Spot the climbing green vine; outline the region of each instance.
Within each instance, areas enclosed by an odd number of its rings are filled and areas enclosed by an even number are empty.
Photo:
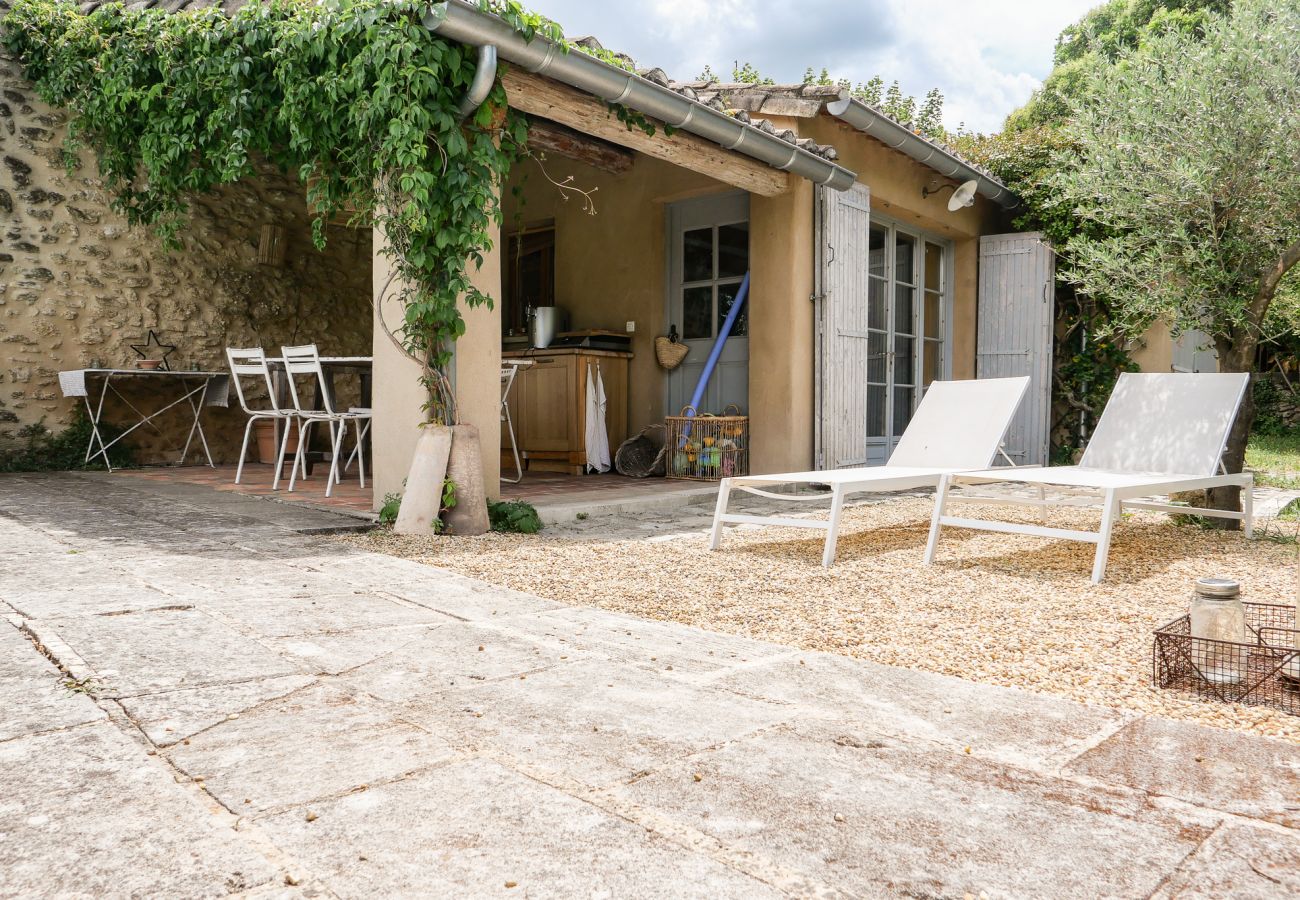
[[[82,146],[95,150],[101,179],[128,221],[152,227],[171,245],[180,241],[190,197],[252,175],[262,159],[295,173],[306,183],[316,243],[325,245],[325,222],[342,215],[383,229],[394,272],[388,295],[400,300],[404,321],[386,323],[396,342],[424,367],[432,419],[454,422],[454,404],[444,376],[452,342],[466,329],[456,301],[461,296],[470,307],[492,302],[470,282],[468,264],[481,265],[500,215],[498,187],[526,141],[526,120],[509,109],[499,80],[482,106],[465,122],[457,113],[475,72],[475,49],[444,40],[425,27],[445,14],[445,5],[409,0],[274,0],[248,3],[230,17],[214,8],[172,14],[105,4],[86,16],[69,0],[16,0],[3,22],[3,43],[22,63],[43,100],[71,112],[65,155],[74,168]],[[508,0],[479,0],[479,7],[500,16],[527,38],[538,32],[562,42],[558,26]]]

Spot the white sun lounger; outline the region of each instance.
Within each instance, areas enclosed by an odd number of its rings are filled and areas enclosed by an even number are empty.
[[[709,549],[719,549],[723,523],[749,523],[825,530],[823,565],[829,567],[834,559],[840,521],[846,495],[858,492],[885,492],[937,487],[942,476],[955,471],[985,469],[993,463],[1004,435],[1029,383],[1029,377],[932,382],[885,466],[733,477],[721,479]],[[831,504],[829,520],[735,514],[726,512],[733,488],[772,499],[797,502],[825,500],[826,493],[799,494],[775,493],[770,487],[796,485],[829,485]]]
[[[927,565],[933,561],[942,525],[1096,543],[1092,580],[1099,583],[1104,575],[1114,523],[1125,507],[1243,520],[1247,538],[1253,536],[1252,474],[1227,474],[1220,460],[1250,378],[1245,374],[1121,374],[1078,466],[1036,467],[956,473],[943,478],[937,494],[925,559]],[[1054,505],[1078,505],[1046,496],[1048,487],[1070,494],[1101,492],[1102,519],[1099,532],[946,516],[946,504],[953,500],[1040,507],[1045,520],[1047,508]],[[1242,486],[1243,512],[1212,510],[1137,499],[1222,486]],[[1038,498],[962,496],[949,493],[952,485],[1001,482],[1036,486]]]

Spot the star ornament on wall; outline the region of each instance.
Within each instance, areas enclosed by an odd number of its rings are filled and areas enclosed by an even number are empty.
[[[142,359],[151,359],[149,349],[151,345],[159,351],[162,351],[160,370],[170,371],[170,366],[167,359],[176,349],[175,345],[163,345],[154,330],[150,329],[144,343],[130,345],[131,349]]]

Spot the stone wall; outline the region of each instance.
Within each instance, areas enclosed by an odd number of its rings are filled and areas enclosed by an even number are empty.
[[[265,165],[256,177],[194,201],[180,250],[169,251],[146,229],[128,227],[123,217],[111,210],[90,152],[82,152],[81,164],[69,175],[61,157],[67,115],[40,102],[15,61],[0,53],[0,455],[10,447],[23,426],[42,421],[54,432],[70,419],[75,406],[59,394],[58,370],[100,364],[129,366],[136,357],[130,346],[155,329],[163,343],[176,345],[171,368],[225,369],[224,347],[316,342],[327,355],[369,355],[371,348],[371,231],[330,226],[327,250],[318,253],[312,243],[304,192],[296,177]],[[237,454],[245,416],[236,409],[210,409],[204,422],[215,457],[231,461]],[[165,436],[141,429],[132,436],[141,461],[158,461],[182,424],[179,417],[164,426]],[[286,250],[282,265],[258,264],[258,242],[263,224],[283,227]],[[160,396],[130,396],[142,409],[159,401]],[[121,405],[108,407],[105,419],[127,419]]]

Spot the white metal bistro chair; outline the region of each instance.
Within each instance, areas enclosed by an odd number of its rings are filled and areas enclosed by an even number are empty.
[[[1096,544],[1091,580],[1096,584],[1104,578],[1113,528],[1125,507],[1243,520],[1246,537],[1253,536],[1252,474],[1227,474],[1221,459],[1250,378],[1245,374],[1201,374],[1125,373],[1120,376],[1078,466],[1027,467],[956,473],[944,477],[937,492],[925,561],[932,563],[943,526],[1066,539]],[[1040,507],[1044,515],[1051,505],[1077,505],[1080,493],[1101,497],[1101,530],[1093,532],[1009,522],[946,516],[946,505],[953,500]],[[1147,500],[1150,496],[1234,485],[1242,488],[1243,511],[1202,509]],[[1035,486],[1039,497],[965,495],[949,493],[953,485],[1003,483]],[[1046,496],[1048,488],[1062,497]]]
[[[525,359],[509,359],[503,361],[500,372],[501,384],[501,421],[506,424],[516,470],[516,478],[508,478],[501,474],[500,481],[517,484],[522,481],[523,472],[521,458],[509,406],[509,400],[511,389],[517,378],[519,369],[533,365],[533,361]]]
[[[326,488],[325,497],[331,496],[333,486],[340,482],[343,467],[340,459],[349,423],[355,424],[358,448],[371,419],[370,409],[353,408],[345,412],[336,411],[316,344],[282,348],[282,356],[295,413],[302,422],[294,468],[291,474],[289,490],[293,491],[300,466],[305,475],[305,455],[309,443],[311,426],[317,423],[325,424],[329,431],[331,446],[331,463]],[[310,375],[321,398],[322,409],[310,408],[303,404],[295,376]],[[361,486],[364,487],[364,462],[363,451],[358,450]]]
[[[842,511],[846,495],[857,492],[888,492],[938,487],[942,477],[954,471],[984,468],[992,464],[1029,383],[1028,377],[932,382],[885,466],[878,466],[725,478],[720,483],[709,549],[719,549],[723,523],[749,523],[814,529],[826,532],[822,564],[829,568],[834,560]],[[774,493],[771,488],[782,485],[829,485],[831,504],[830,520],[748,515],[727,512],[730,492],[734,489],[781,501],[814,501],[826,499],[826,493]]]
[[[240,405],[249,418],[245,430],[235,480],[236,484],[240,484],[254,422],[261,420],[271,420],[283,423],[284,435],[277,457],[273,485],[273,489],[277,489],[283,466],[288,434],[297,418],[296,412],[279,407],[266,355],[261,347],[249,348],[226,348],[226,355]],[[259,387],[266,388],[269,406],[265,408],[252,407],[242,385],[242,377],[260,379]]]

